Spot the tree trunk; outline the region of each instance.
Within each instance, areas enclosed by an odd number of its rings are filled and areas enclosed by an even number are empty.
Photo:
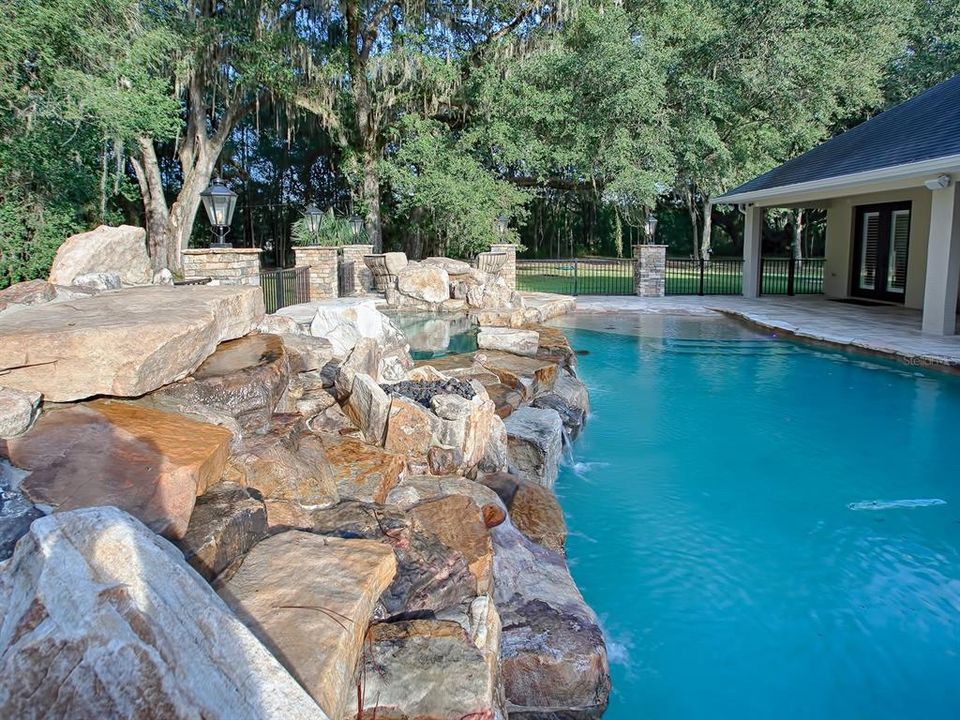
[[[703,227],[701,241],[700,257],[705,261],[709,261],[711,253],[712,231],[712,215],[713,205],[709,197],[703,194]]]
[[[692,188],[688,186],[685,190],[685,197],[692,228],[693,250],[692,257],[698,257],[700,244],[699,235],[699,227],[697,207]]]
[[[377,166],[379,158],[369,151],[365,150],[363,160],[362,198],[366,209],[365,226],[369,243],[373,245],[373,253],[379,253],[383,252],[380,200],[380,180]]]
[[[803,255],[802,244],[802,237],[804,225],[804,209],[796,209],[793,227],[792,256],[795,260],[802,260]]]

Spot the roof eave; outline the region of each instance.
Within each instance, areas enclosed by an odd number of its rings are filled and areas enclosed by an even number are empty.
[[[778,202],[794,202],[804,199],[826,199],[873,191],[886,184],[908,187],[921,185],[930,175],[960,173],[960,153],[912,163],[901,164],[877,169],[753,191],[725,194],[714,199],[714,204],[774,204]]]

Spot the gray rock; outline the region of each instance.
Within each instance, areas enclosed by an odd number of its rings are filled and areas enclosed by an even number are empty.
[[[563,442],[563,425],[560,415],[554,410],[529,407],[521,407],[512,413],[504,422],[508,434],[507,453],[510,467],[512,471],[523,479],[538,483],[547,487],[553,487],[557,477]]]
[[[91,288],[102,291],[120,289],[122,286],[121,276],[115,272],[95,272],[78,275],[73,279],[72,285]]]
[[[19,484],[27,474],[27,472],[14,467],[6,461],[0,460],[0,562],[11,556],[17,541],[28,531],[31,523],[45,514],[32,504],[19,490]]]
[[[478,348],[490,350],[497,350],[530,357],[536,356],[539,348],[539,335],[536,331],[519,329],[490,327],[483,327],[477,335]]]
[[[175,719],[272,718],[278,720],[318,720],[327,718],[310,697],[184,560],[178,550],[127,514],[110,506],[55,514],[35,521],[18,545],[0,578],[0,614],[4,619],[4,632],[0,637],[0,716],[12,718],[73,718],[77,720],[153,716]]]
[[[6,439],[23,434],[30,428],[37,416],[42,396],[38,392],[23,391],[5,387],[0,387],[0,438]]]
[[[224,482],[211,487],[197,499],[186,533],[176,544],[183,552],[188,563],[208,580],[212,580],[231,564],[267,535],[266,512],[263,501],[252,496],[248,490],[234,483]]]
[[[358,373],[354,378],[350,394],[343,406],[344,414],[359,428],[367,442],[382,446],[384,441],[390,407],[390,399],[386,394],[369,375]]]

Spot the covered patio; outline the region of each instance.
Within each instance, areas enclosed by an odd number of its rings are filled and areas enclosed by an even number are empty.
[[[715,202],[739,205],[745,214],[743,284],[744,297],[759,297],[764,211],[770,208],[824,208],[827,212],[826,247],[823,286],[825,296],[891,306],[887,311],[865,314],[864,319],[883,317],[885,325],[943,337],[957,333],[958,285],[960,281],[960,191],[955,183],[960,174],[960,76],[956,76],[717,198]]]
[[[761,328],[788,334],[804,340],[822,343],[840,348],[879,354],[916,366],[960,372],[960,335],[940,336],[921,332],[921,311],[894,305],[862,306],[819,296],[750,298],[731,296],[683,296],[656,298],[590,296],[577,298],[577,313],[633,315],[639,323],[644,315],[679,314],[698,316],[725,316],[743,320]],[[956,329],[958,317],[954,314],[953,321]]]

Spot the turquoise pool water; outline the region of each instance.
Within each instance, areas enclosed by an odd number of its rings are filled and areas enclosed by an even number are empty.
[[[625,329],[601,318],[596,330],[570,329],[573,346],[590,353],[579,358],[581,375],[590,388],[594,412],[556,486],[570,525],[568,553],[574,578],[601,619],[608,641],[614,690],[605,720],[636,718],[844,718],[960,718],[960,497],[957,468],[960,440],[960,383],[956,379],[862,357],[824,351],[752,333],[726,321],[655,318],[644,321],[640,336],[607,331]]]

